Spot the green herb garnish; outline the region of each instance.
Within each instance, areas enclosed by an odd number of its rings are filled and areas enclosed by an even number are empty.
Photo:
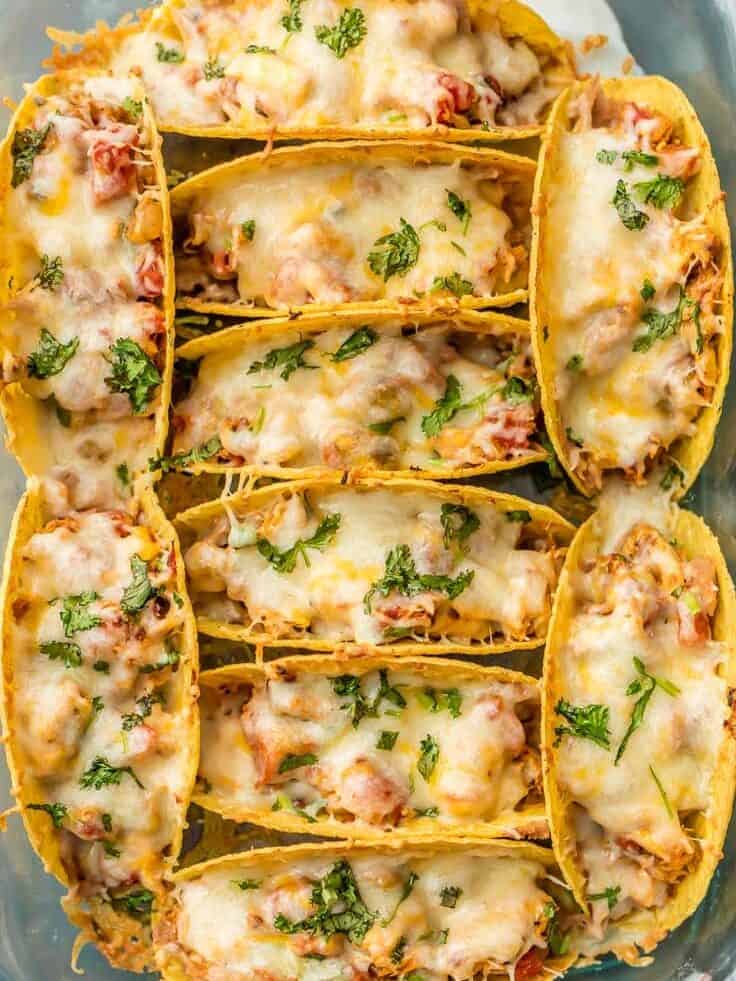
[[[364,38],[367,32],[364,13],[359,7],[343,9],[337,24],[331,27],[320,25],[315,28],[315,35],[318,41],[331,49],[338,59],[342,59],[350,48],[357,47]]]
[[[609,707],[598,704],[591,704],[583,706],[575,706],[560,698],[555,707],[555,712],[566,720],[570,724],[557,726],[555,730],[555,747],[559,744],[564,735],[590,740],[605,749],[610,749]]]
[[[376,240],[373,250],[368,254],[368,263],[372,272],[386,281],[394,275],[405,276],[411,267],[417,263],[420,250],[420,241],[416,230],[402,217],[400,221],[400,230],[383,236]]]
[[[34,378],[45,379],[59,374],[76,352],[79,346],[79,338],[76,337],[65,343],[57,341],[53,334],[45,328],[41,328],[38,348],[28,356],[28,376]]]

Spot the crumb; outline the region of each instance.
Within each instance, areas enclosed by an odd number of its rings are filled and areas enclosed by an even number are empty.
[[[608,43],[608,39],[607,35],[601,34],[592,34],[585,37],[580,44],[580,49],[582,54],[585,55],[594,50],[602,48]]]
[[[624,60],[621,67],[622,74],[627,75],[631,72],[634,66],[634,59],[632,55],[628,55]]]

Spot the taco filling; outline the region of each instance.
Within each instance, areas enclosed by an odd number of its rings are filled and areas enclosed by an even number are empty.
[[[498,678],[478,668],[475,677],[453,671],[451,663],[395,670],[387,664],[366,672],[359,661],[344,663],[344,670],[301,671],[295,658],[288,667],[238,680],[231,669],[203,676],[201,759],[198,779],[208,806],[243,820],[264,820],[263,813],[282,811],[316,830],[325,819],[340,822],[351,833],[407,827],[426,817],[435,825],[462,827],[504,817],[512,828],[526,805],[541,802],[541,772],[538,749],[538,691],[535,681],[518,674]]]
[[[196,508],[179,518],[184,533],[190,520],[197,525],[193,541],[186,550],[185,559],[196,612],[200,617],[244,627],[243,634],[265,639],[310,638],[331,645],[337,642],[379,644],[411,638],[421,642],[446,639],[458,643],[532,640],[544,636],[567,529],[561,520],[556,528],[552,511],[534,520],[529,510],[506,510],[492,498],[467,505],[410,487],[346,488],[315,483],[309,488],[278,490],[213,509],[210,519],[198,520]]]
[[[57,836],[60,861],[70,892],[64,904],[72,916],[84,908],[100,909],[103,923],[119,914],[139,941],[149,925],[151,909],[181,832],[183,804],[188,795],[189,745],[185,730],[191,722],[177,686],[177,673],[186,654],[182,646],[183,601],[176,591],[176,560],[172,545],[160,539],[148,525],[121,511],[84,511],[51,522],[30,537],[20,551],[20,578],[9,602],[7,653],[12,680],[7,691],[7,716],[24,812],[44,819],[36,835]],[[142,944],[125,955],[135,959],[147,956]]]
[[[702,849],[692,821],[713,806],[712,784],[729,716],[727,686],[721,670],[728,654],[726,643],[713,640],[713,620],[719,599],[715,564],[703,555],[687,558],[680,547],[647,522],[638,522],[605,554],[583,559],[575,574],[574,613],[558,656],[560,687],[554,709],[557,781],[571,808],[568,848],[583,872],[592,918],[587,937],[594,943],[631,912],[661,908],[671,900],[675,887],[699,861]]]
[[[366,0],[351,8],[330,0],[307,4],[299,0],[273,0],[260,4],[191,1],[167,4],[163,16],[151,20],[145,30],[128,34],[110,62],[117,75],[133,70],[142,76],[160,124],[166,128],[202,129],[228,127],[242,131],[326,129],[420,130],[439,125],[480,131],[540,125],[546,110],[572,74],[559,42],[540,20],[538,28],[547,33],[547,51],[530,45],[490,11],[479,21],[472,20],[466,3],[446,0],[384,2]]]
[[[412,976],[439,981],[450,977],[459,981],[499,974],[527,981],[545,976],[545,963],[560,946],[556,909],[541,848],[519,855],[508,849],[474,849],[457,845],[454,853],[361,851],[356,855],[307,854],[295,857],[288,866],[244,861],[236,855],[189,873],[175,888],[172,905],[155,930],[163,964],[175,965],[189,977],[209,981],[225,977],[267,977],[279,981],[297,977],[311,981],[331,977],[399,979]]]
[[[379,326],[335,327],[316,334],[282,329],[262,340],[239,337],[237,343],[214,344],[196,366],[197,375],[188,394],[174,405],[172,419],[174,438],[170,467],[199,461],[234,466],[353,469],[438,471],[525,460],[542,450],[537,429],[539,405],[528,334],[521,331],[471,332],[461,324],[439,323],[426,328],[409,329],[396,322]]]
[[[640,483],[679,440],[694,436],[702,409],[711,403],[719,372],[718,341],[725,328],[721,302],[724,285],[724,245],[711,226],[707,212],[696,210],[691,203],[705,149],[684,144],[676,134],[678,121],[649,106],[611,98],[592,81],[568,105],[568,129],[560,137],[558,169],[566,181],[550,181],[545,224],[558,237],[559,249],[540,258],[556,308],[545,325],[554,360],[554,396],[561,419],[559,436],[574,474],[589,491],[600,489],[606,471],[617,470]],[[561,238],[560,229],[575,230]]]
[[[491,298],[526,286],[528,269],[530,170],[516,159],[514,172],[492,159],[471,164],[428,162],[420,166],[378,147],[374,162],[366,151],[342,152],[343,161],[314,158],[314,149],[275,151],[259,169],[214,169],[206,182],[200,177],[175,189],[171,202],[176,221],[178,301],[186,306],[189,301],[282,309],[313,304],[329,305],[403,298],[411,302]]]
[[[142,89],[131,80],[90,77],[83,81],[41,85],[21,116],[11,144],[12,173],[4,202],[4,219],[8,227],[6,260],[10,273],[1,335],[3,350],[2,381],[19,382],[30,396],[44,403],[49,427],[59,443],[83,433],[88,445],[82,456],[107,467],[109,483],[119,463],[136,470],[141,458],[126,459],[104,443],[107,429],[119,434],[117,444],[154,443],[154,414],[159,410],[166,349],[166,325],[162,299],[165,271],[162,240],[164,216],[154,159],[156,137],[144,112]],[[83,465],[63,450],[54,457],[71,497],[70,506],[86,506],[89,496],[75,497],[75,484],[86,481]],[[147,429],[147,438],[139,439],[140,429]],[[11,419],[14,430],[23,423]]]

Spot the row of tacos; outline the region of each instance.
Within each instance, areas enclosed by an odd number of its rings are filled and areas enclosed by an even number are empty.
[[[224,41],[224,5],[170,2],[130,23],[83,38],[81,54],[55,53],[56,73],[28,92],[3,146],[2,235],[9,244],[3,286],[4,411],[12,447],[32,481],[17,513],[6,565],[3,608],[4,724],[16,795],[32,842],[48,869],[70,887],[69,915],[115,964],[139,971],[155,961],[166,978],[381,976],[432,979],[508,975],[531,980],[611,952],[634,963],[697,908],[717,864],[730,815],[736,769],[730,715],[736,599],[718,543],[698,518],[669,504],[692,483],[710,450],[727,380],[732,310],[728,226],[707,138],[682,93],[660,78],[581,83],[565,90],[551,110],[539,164],[501,151],[397,142],[291,147],[233,161],[187,180],[168,195],[156,126],[199,136],[367,137],[468,142],[539,134],[555,95],[574,77],[567,50],[522,4],[506,0],[470,7],[472,29],[531,52],[537,67],[514,95],[486,79],[469,93],[447,78],[453,113],[381,128],[370,116],[310,122],[310,107],[273,119],[242,101],[252,70],[293,81],[304,53],[302,27],[289,31],[288,67],[265,30],[244,61]],[[663,484],[661,493],[638,495],[619,483],[578,532],[550,508],[510,495],[431,482],[509,469],[549,456],[540,408],[561,463],[584,494],[596,492],[608,470]],[[172,874],[199,757],[194,800],[209,812],[279,830],[354,840],[217,858]],[[591,391],[615,389],[623,365],[666,356],[674,366],[650,406],[616,403],[628,451],[627,414],[637,419],[638,456],[597,452],[580,414]],[[176,470],[237,476],[245,490],[178,513],[174,530],[155,504],[152,478]],[[638,241],[627,282],[606,281],[595,206]],[[202,635],[257,649],[257,661],[204,672],[198,729],[196,617]],[[422,655],[491,654],[537,647],[547,640],[544,678]],[[286,242],[268,226],[268,214],[295,210],[282,188],[303,176],[296,233]],[[60,251],[70,198],[97,260]],[[45,689],[64,695],[36,734],[23,704]],[[625,657],[589,658],[612,627],[631,641]],[[99,317],[100,296],[121,329],[100,341],[83,324]],[[174,372],[174,255],[183,340]],[[210,334],[211,315],[260,318]],[[257,278],[275,243],[285,259],[269,280]],[[137,64],[144,46],[143,84],[107,75]],[[96,666],[112,642],[127,670]],[[531,323],[500,311],[530,297]],[[192,86],[187,121],[177,114],[182,79]],[[577,239],[601,266],[587,269],[570,250]],[[573,236],[574,198],[593,210]],[[698,385],[678,404],[677,382],[695,375]],[[114,728],[121,744],[113,759],[100,748]],[[272,649],[314,652],[263,663]],[[61,556],[72,561],[75,590],[65,587]],[[511,839],[550,837],[554,851]],[[337,54],[338,29],[316,42]],[[517,125],[525,98],[538,115]],[[658,266],[667,241],[678,261]],[[308,13],[290,3],[292,28]],[[202,48],[203,23],[219,41]],[[680,421],[663,437],[661,416]],[[255,489],[261,478],[295,479]],[[331,227],[314,217],[330,205]],[[82,353],[74,379],[62,374]]]

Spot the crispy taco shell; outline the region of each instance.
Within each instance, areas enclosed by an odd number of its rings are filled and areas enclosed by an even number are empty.
[[[165,329],[162,376],[157,406],[150,433],[141,434],[143,417],[133,417],[106,424],[107,428],[115,431],[115,460],[132,461],[131,478],[137,472],[145,471],[148,457],[163,451],[168,430],[168,411],[173,373],[175,280],[174,275],[171,217],[166,175],[160,137],[148,102],[139,83],[132,82],[137,86],[145,127],[149,135],[151,156],[162,213],[161,243],[164,265],[163,291],[157,303],[163,313]],[[77,450],[71,446],[66,453],[63,439],[49,439],[48,432],[55,427],[59,433],[62,418],[54,399],[41,400],[29,394],[20,380],[4,386],[0,396],[0,403],[6,426],[8,447],[17,457],[26,477],[45,477],[53,467],[62,467],[74,461]],[[13,165],[12,150],[14,136],[36,109],[35,99],[53,96],[81,78],[78,71],[43,76],[32,85],[16,110],[0,150],[0,234],[7,246],[0,257],[0,316],[6,323],[16,314],[4,309],[19,287],[18,266],[21,257],[14,245],[14,232],[8,221],[6,199],[10,191]],[[84,236],[84,229],[76,228],[74,234]],[[82,422],[77,431],[87,428],[88,423]],[[98,424],[92,422],[89,427],[92,432]]]
[[[553,882],[557,871],[553,852],[536,844],[514,841],[489,842],[487,838],[468,838],[460,840],[438,836],[426,836],[410,842],[346,844],[328,842],[263,848],[214,858],[180,870],[174,877],[174,889],[166,906],[154,913],[154,932],[157,950],[157,965],[165,981],[186,981],[191,976],[176,949],[178,904],[175,892],[177,886],[225,870],[232,879],[257,877],[282,870],[287,873],[298,862],[311,859],[344,860],[383,855],[400,857],[425,858],[448,855],[462,856],[464,852],[487,857],[508,856],[540,863],[548,872]],[[574,960],[574,955],[566,953],[546,960],[543,969],[528,977],[528,981],[539,981],[550,976],[561,976]],[[508,977],[490,968],[484,976],[492,979]]]
[[[581,561],[598,553],[605,520],[598,511],[579,528],[568,551],[556,595],[545,656],[542,689],[542,748],[544,789],[553,847],[560,868],[581,908],[588,909],[585,875],[578,858],[571,796],[558,779],[558,753],[554,745],[559,718],[554,707],[562,694],[560,659],[575,612],[575,580],[580,574]],[[662,908],[636,910],[609,924],[604,943],[596,953],[612,952],[629,963],[645,963],[640,953],[648,953],[672,931],[693,914],[705,895],[722,854],[723,844],[730,819],[736,785],[736,743],[728,723],[725,729],[712,779],[710,807],[688,822],[688,833],[700,843],[700,860],[676,885],[673,895]],[[692,512],[677,508],[671,533],[687,557],[703,556],[715,564],[719,593],[719,600],[713,624],[713,639],[729,644],[730,656],[722,669],[728,688],[730,702],[736,683],[736,660],[732,641],[736,633],[736,594],[724,557],[717,540],[703,520]]]
[[[425,139],[446,142],[494,142],[538,136],[543,126],[534,124],[461,128],[442,124],[415,129],[396,126],[382,127],[379,123],[344,126],[329,124],[319,126],[281,125],[265,119],[261,124],[230,122],[213,125],[192,125],[185,117],[172,114],[157,119],[160,130],[186,134],[190,136],[229,139],[281,140],[350,139]],[[94,29],[82,34],[48,27],[47,34],[56,44],[47,65],[52,68],[109,68],[115,54],[128,37],[146,31],[161,32],[175,44],[183,38],[171,10],[182,5],[181,0],[166,0],[156,9],[137,10],[136,19],[127,13],[114,28],[99,20]],[[542,75],[564,85],[576,78],[572,46],[554,33],[540,16],[519,0],[469,0],[468,6],[473,30],[481,31],[498,23],[504,37],[525,42],[538,58],[544,61]]]
[[[74,867],[67,864],[64,854],[64,831],[55,833],[47,815],[38,810],[29,808],[27,804],[43,799],[47,794],[42,782],[33,774],[18,739],[14,703],[16,687],[13,663],[14,603],[23,578],[23,549],[34,534],[44,527],[49,517],[37,481],[31,481],[15,512],[6,549],[1,600],[3,660],[2,726],[12,790],[31,844],[47,871],[70,890],[62,904],[69,918],[81,931],[75,946],[75,956],[87,942],[96,945],[115,967],[140,972],[152,967],[150,931],[141,921],[113,908],[111,904],[95,897],[85,901],[74,894],[77,883]],[[186,748],[184,783],[193,788],[198,764],[198,716],[195,685],[198,665],[196,625],[186,593],[184,567],[176,535],[163,514],[150,484],[141,480],[136,488],[136,503],[145,522],[163,542],[172,543],[177,564],[177,587],[183,603],[184,623],[181,638],[181,659],[167,708],[177,715],[181,731],[181,745]],[[183,799],[173,820],[171,842],[165,862],[170,873],[181,847],[188,800]],[[157,890],[159,897],[164,890],[162,881]]]
[[[531,196],[536,164],[529,158],[493,149],[432,144],[417,141],[373,143],[352,141],[339,144],[323,143],[284,147],[244,156],[204,171],[178,185],[171,193],[171,210],[175,228],[186,225],[190,208],[200,195],[239,185],[242,180],[256,180],[260,174],[269,174],[280,170],[301,169],[314,165],[344,164],[377,166],[382,162],[420,168],[429,164],[446,165],[458,164],[463,168],[491,168],[512,185],[514,214],[526,215]],[[279,308],[245,302],[220,302],[200,299],[196,296],[177,295],[177,306],[206,313],[254,318],[298,316],[308,313],[329,313],[334,315],[354,311],[366,314],[388,312],[401,317],[409,309],[412,313],[441,308],[445,312],[490,307],[505,308],[527,300],[527,269],[525,264],[514,272],[504,292],[488,296],[439,297],[431,292],[424,298],[363,300],[335,304],[315,303]]]
[[[698,414],[696,431],[692,437],[678,439],[666,453],[683,470],[683,479],[677,486],[677,497],[682,496],[693,483],[711,451],[728,381],[732,347],[733,301],[733,267],[728,219],[717,168],[707,136],[695,111],[683,92],[669,80],[658,76],[633,76],[624,78],[600,80],[603,96],[622,102],[634,101],[662,112],[673,121],[675,139],[700,151],[701,167],[696,176],[687,183],[682,206],[688,214],[704,213],[707,225],[716,235],[722,246],[720,261],[723,273],[723,284],[720,306],[724,327],[716,341],[717,378],[710,403]],[[565,237],[575,231],[557,226],[547,219],[550,195],[565,187],[570,195],[577,194],[577,182],[570,168],[566,167],[562,149],[562,138],[569,130],[568,109],[589,83],[578,82],[561,94],[552,110],[543,136],[532,207],[533,236],[530,264],[530,305],[532,339],[548,431],[558,457],[578,489],[588,497],[593,491],[572,466],[569,455],[569,444],[555,392],[556,360],[547,340],[565,330],[560,320],[560,300],[550,289],[551,270]]]
[[[420,656],[426,654],[498,654],[513,650],[530,650],[538,647],[544,642],[546,631],[519,639],[504,639],[492,642],[473,639],[464,643],[454,640],[419,642],[411,640],[383,644],[377,649],[373,645],[348,642],[335,643],[311,636],[308,632],[297,638],[284,638],[264,632],[253,632],[253,626],[229,623],[200,616],[197,624],[201,633],[234,641],[250,642],[262,647],[288,648],[337,653],[343,657],[353,654],[367,654]],[[426,481],[364,478],[349,481],[348,485],[357,492],[386,488],[397,494],[417,492],[435,500],[463,505],[467,507],[491,505],[504,512],[527,510],[534,526],[548,536],[556,556],[562,555],[574,532],[573,526],[549,507],[508,494],[492,492],[482,487],[447,485]],[[251,492],[247,490],[194,507],[177,515],[174,520],[185,548],[217,518],[244,505],[254,509],[267,505],[270,500],[284,493],[290,494],[309,491],[319,494],[320,489],[338,489],[347,482],[335,475],[317,480],[304,480],[268,486]]]
[[[262,324],[252,325],[248,323],[232,326],[214,334],[200,337],[181,345],[176,351],[177,359],[197,361],[210,355],[225,355],[229,350],[240,353],[250,345],[273,341],[273,346],[278,346],[282,333],[295,330],[294,322],[287,318],[275,318]],[[430,325],[447,319],[455,329],[479,337],[528,336],[528,322],[504,313],[449,310],[446,316],[441,308],[432,313],[404,313],[402,319],[407,331],[419,333]],[[437,466],[425,470],[417,469],[382,470],[366,466],[351,468],[348,472],[354,476],[379,476],[390,478],[459,479],[513,469],[546,459],[548,453],[540,446],[508,459],[493,460],[479,465]],[[335,473],[335,468],[311,465],[302,467],[254,464],[239,466],[216,461],[216,453],[212,459],[197,460],[175,468],[192,474],[215,473],[284,479],[317,479]],[[357,311],[346,311],[337,318],[331,314],[305,314],[298,319],[299,338],[308,338],[337,326],[369,326],[380,335],[382,329],[397,324],[397,317],[389,312],[367,315]]]
[[[464,683],[526,684],[536,687],[537,679],[502,667],[486,667],[467,662],[436,659],[430,660],[406,658],[398,664],[390,658],[371,656],[348,661],[338,660],[329,655],[297,656],[276,659],[263,665],[245,664],[224,667],[203,673],[200,678],[201,687],[215,698],[218,689],[245,684],[262,685],[265,681],[295,678],[300,680],[349,674],[361,677],[376,670],[397,668],[417,673],[430,687],[451,688]],[[308,820],[296,812],[250,807],[236,799],[237,795],[227,796],[198,782],[194,802],[232,821],[247,822],[285,832],[302,833],[354,840],[386,839],[388,832],[362,821],[355,824],[329,816]],[[390,832],[391,839],[442,836],[508,838],[546,838],[548,833],[543,802],[531,799],[489,821],[446,822],[439,818],[415,816]],[[400,729],[401,721],[389,720]]]

